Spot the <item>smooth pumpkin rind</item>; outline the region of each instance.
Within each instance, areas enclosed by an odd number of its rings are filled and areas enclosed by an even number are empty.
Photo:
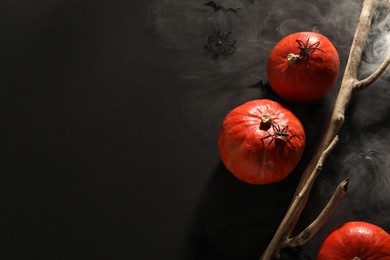
[[[380,227],[370,223],[359,221],[354,221],[352,222],[348,222],[332,231],[325,239],[322,244],[318,253],[317,260],[325,260],[329,259],[336,260],[354,259],[356,256],[362,260],[390,260],[390,235]]]
[[[319,33],[311,32],[298,32],[287,36],[277,43],[271,52],[268,59],[267,66],[267,75],[271,88],[279,95],[285,99],[294,102],[309,102],[317,100],[326,95],[335,84],[338,78],[340,67],[340,61],[338,53],[336,49],[329,39]],[[318,48],[322,50],[312,50],[312,58],[307,61],[303,56],[298,62],[294,63],[289,62],[287,58],[289,54],[296,54],[301,51],[298,47],[297,39],[305,43],[309,38],[308,47],[319,42]]]
[[[298,118],[290,111],[282,106],[277,102],[265,99],[261,99],[248,102],[232,110],[224,119],[219,136],[218,145],[221,158],[227,169],[235,175],[238,179],[251,184],[265,184],[277,182],[283,179],[291,173],[298,163],[302,156],[305,145],[305,133],[302,125]],[[272,126],[268,131],[258,129],[261,123],[261,119],[263,114],[269,114],[278,125],[282,128],[286,126],[292,131],[295,137],[289,137],[290,144],[285,140],[275,140],[271,142],[272,137],[267,138],[262,140],[262,138],[274,133]]]

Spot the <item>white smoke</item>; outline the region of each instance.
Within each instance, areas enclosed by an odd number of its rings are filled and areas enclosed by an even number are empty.
[[[372,23],[371,29],[369,35],[367,39],[365,51],[363,56],[361,65],[360,69],[360,73],[362,77],[370,75],[380,64],[388,54],[390,51],[390,12],[389,8],[380,8],[375,12]]]

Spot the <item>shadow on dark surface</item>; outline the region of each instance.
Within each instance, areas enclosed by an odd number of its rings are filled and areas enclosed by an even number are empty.
[[[259,258],[272,238],[286,211],[301,175],[311,157],[323,125],[326,121],[330,108],[326,103],[330,101],[326,98],[306,104],[296,104],[283,100],[277,96],[268,83],[260,82],[248,88],[259,88],[260,97],[276,101],[288,108],[299,117],[305,128],[307,141],[303,157],[293,172],[285,179],[277,183],[266,185],[251,185],[238,180],[225,167],[221,161],[216,166],[207,183],[196,207],[192,224],[189,228],[187,246],[182,252],[182,259],[195,260],[201,259],[206,260],[254,260]],[[299,228],[304,227],[313,215],[309,214],[302,219]]]
[[[200,259],[205,260],[209,259],[216,260],[253,260],[258,259],[272,238],[284,215],[294,193],[302,172],[310,159],[321,132],[322,127],[328,116],[330,108],[327,104],[332,97],[323,98],[317,101],[305,104],[295,104],[281,99],[272,89],[267,82],[260,82],[246,88],[251,89],[258,89],[258,97],[247,98],[247,101],[257,98],[264,98],[276,101],[292,111],[301,121],[305,128],[306,134],[306,147],[302,158],[296,168],[287,178],[280,182],[267,185],[252,185],[239,181],[227,170],[220,160],[216,166],[204,188],[203,192],[196,206],[192,223],[189,228],[181,259],[196,260]],[[301,220],[302,226],[313,216],[309,214]]]
[[[278,183],[267,185],[252,185],[242,182],[237,179],[226,169],[224,165],[220,162],[213,173],[200,199],[189,235],[189,246],[184,253],[184,259],[195,260],[195,259],[232,260],[258,259],[268,243],[272,238],[275,231],[286,210],[295,187],[292,183],[296,181],[294,176],[288,177],[285,180]]]

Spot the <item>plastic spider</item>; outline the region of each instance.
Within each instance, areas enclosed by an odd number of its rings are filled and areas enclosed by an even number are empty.
[[[296,147],[291,143],[290,139],[296,136],[292,131],[288,129],[288,126],[285,126],[282,130],[279,124],[275,122],[273,122],[272,124],[273,132],[275,133],[271,134],[267,129],[268,135],[266,136],[261,138],[261,140],[266,139],[271,137],[272,138],[269,142],[268,145],[269,145],[276,139],[284,140],[288,142],[294,149]]]
[[[280,259],[283,260],[312,260],[310,259],[312,258],[307,255],[302,253],[302,248],[300,247],[293,247],[291,248],[285,248],[281,249],[280,254]]]
[[[226,56],[231,54],[236,51],[236,46],[237,39],[229,39],[229,36],[230,38],[232,32],[228,32],[224,33],[220,31],[218,31],[216,35],[212,35],[208,36],[208,42],[204,47],[204,49],[206,49],[213,54],[213,58],[215,59],[222,55]]]
[[[302,59],[302,57],[306,58],[310,66],[310,59],[312,59],[316,61],[318,61],[318,59],[313,57],[312,54],[317,50],[323,52],[325,52],[319,48],[317,47],[321,44],[320,43],[319,41],[310,45],[309,47],[309,44],[310,37],[308,37],[305,43],[301,40],[297,39],[296,41],[299,45],[297,48],[301,50],[296,54],[299,55],[299,58]]]

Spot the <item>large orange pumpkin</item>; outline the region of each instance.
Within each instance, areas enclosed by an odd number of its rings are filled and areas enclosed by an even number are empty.
[[[328,235],[323,242],[318,253],[317,260],[344,260],[348,259],[353,260],[390,260],[390,235],[380,227],[370,223],[358,221],[348,222],[337,228]]]
[[[299,32],[287,36],[278,42],[270,54],[267,65],[267,75],[271,88],[279,95],[285,99],[294,102],[308,102],[316,100],[324,96],[333,87],[337,80],[340,67],[340,62],[338,53],[336,49],[329,39],[319,33],[311,32]]]
[[[246,103],[234,109],[225,117],[219,134],[218,145],[221,159],[228,170],[234,174],[238,179],[251,184],[267,184],[277,182],[283,179],[291,173],[301,159],[305,145],[305,131],[300,121],[291,111],[274,101],[263,99],[258,99]]]

